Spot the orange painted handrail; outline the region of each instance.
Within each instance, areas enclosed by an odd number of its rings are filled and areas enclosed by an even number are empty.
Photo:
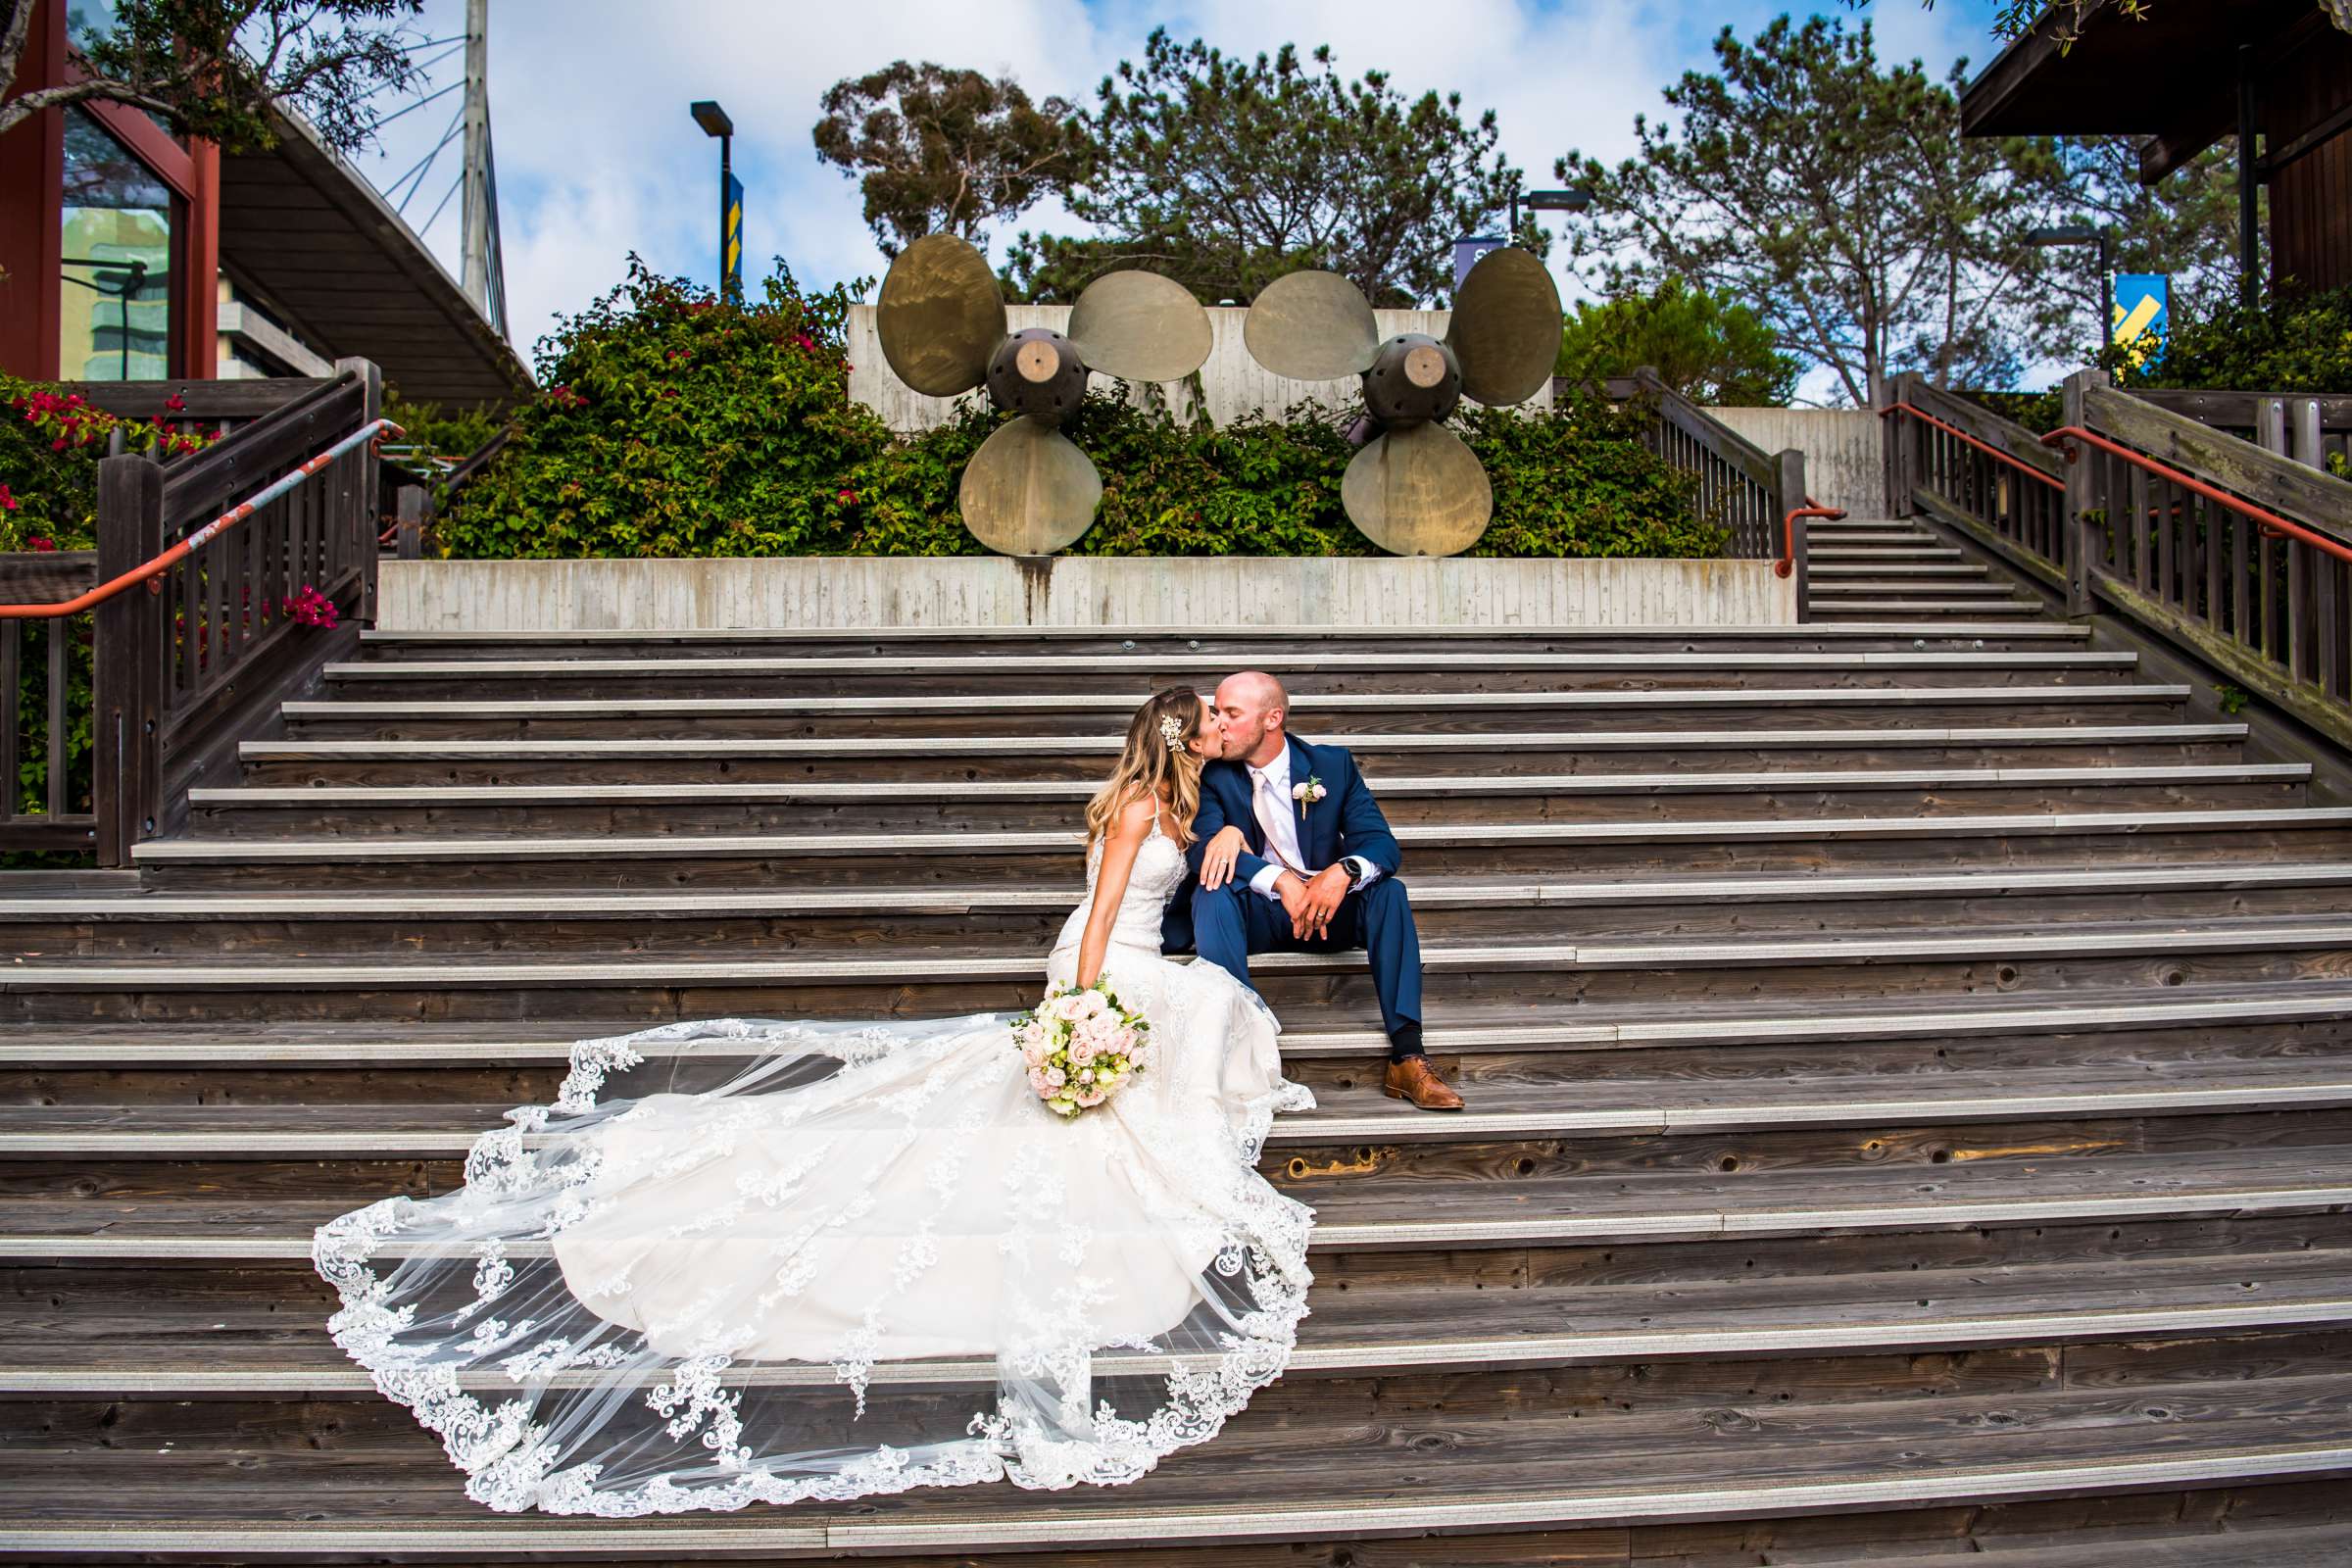
[[[2083,441],[2250,518],[2270,537],[2291,537],[2352,564],[2352,545],[2323,535],[2213,487],[2188,474],[2080,426],[2066,426],[2041,437],[2045,445],[2057,446],[2068,440]],[[2076,461],[2080,454],[2070,449],[2064,453],[2069,462]]]
[[[1899,414],[1908,415],[1948,433],[1998,461],[2018,469],[2054,488],[2064,489],[2064,481],[2030,465],[1907,403],[1900,403],[1876,411],[1881,418]]]
[[[387,419],[378,417],[139,566],[67,601],[34,605],[0,605],[0,619],[59,618],[101,604],[139,582],[154,578],[216,538],[351,451],[385,434],[404,434],[404,428]]]
[[[1799,517],[1819,517],[1832,520],[1843,519],[1848,514],[1842,510],[1825,508],[1810,504],[1812,499],[1808,495],[1806,506],[1789,511],[1784,517],[1785,541],[1784,555],[1774,564],[1775,575],[1786,578],[1792,573],[1795,552],[1795,523]]]

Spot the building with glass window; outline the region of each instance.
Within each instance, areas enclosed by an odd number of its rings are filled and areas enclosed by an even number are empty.
[[[276,148],[235,155],[199,140],[176,137],[154,115],[122,105],[95,102],[42,111],[0,137],[0,369],[34,380],[98,381],[321,374],[338,357],[368,357],[404,397],[458,408],[501,403],[531,384],[522,361],[409,226],[363,176],[292,116],[278,116]],[[104,0],[37,0],[12,94],[77,78],[71,28],[104,17]]]

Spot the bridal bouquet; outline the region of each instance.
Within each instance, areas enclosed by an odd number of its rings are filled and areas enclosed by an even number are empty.
[[[1140,1014],[1123,1008],[1105,979],[1085,990],[1062,982],[1050,987],[1036,1010],[1016,1015],[1009,1023],[1014,1044],[1021,1054],[1031,1087],[1051,1110],[1066,1118],[1102,1103],[1150,1064],[1149,1024]]]

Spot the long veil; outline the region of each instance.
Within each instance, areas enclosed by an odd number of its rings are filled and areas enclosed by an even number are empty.
[[[517,1109],[471,1148],[463,1188],[433,1199],[390,1198],[319,1227],[313,1255],[343,1302],[329,1323],[335,1341],[442,1440],[474,1499],[496,1509],[620,1516],[854,1496],[1004,1478],[1040,1489],[1130,1480],[1178,1447],[1206,1439],[1286,1364],[1305,1303],[1308,1209],[1275,1193],[1253,1169],[1272,1113],[1312,1102],[1277,1075],[1239,1097],[1217,1082],[1141,1086],[1065,1125],[1037,1103],[1010,1059],[1004,1014],[915,1022],[847,1023],[709,1019],[579,1042],[556,1101]],[[1256,999],[1160,962],[1152,1002],[1187,1040],[1246,1026]],[[1224,1095],[1216,1115],[1183,1102]]]

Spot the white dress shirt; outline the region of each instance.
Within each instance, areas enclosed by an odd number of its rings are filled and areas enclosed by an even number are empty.
[[[1251,784],[1253,816],[1257,792],[1270,787],[1272,798],[1282,806],[1276,817],[1288,830],[1288,842],[1268,843],[1269,858],[1275,854],[1304,874],[1313,874],[1304,864],[1298,832],[1302,823],[1298,802],[1292,798],[1291,750],[1287,744],[1264,767],[1244,763]],[[1362,856],[1348,856],[1340,862],[1350,868],[1353,878],[1350,891],[1361,891],[1380,876],[1380,868]],[[1280,902],[1276,884],[1284,865],[1268,863],[1250,882],[1251,890],[1270,900]],[[1261,826],[1271,838],[1276,830],[1261,822]]]

